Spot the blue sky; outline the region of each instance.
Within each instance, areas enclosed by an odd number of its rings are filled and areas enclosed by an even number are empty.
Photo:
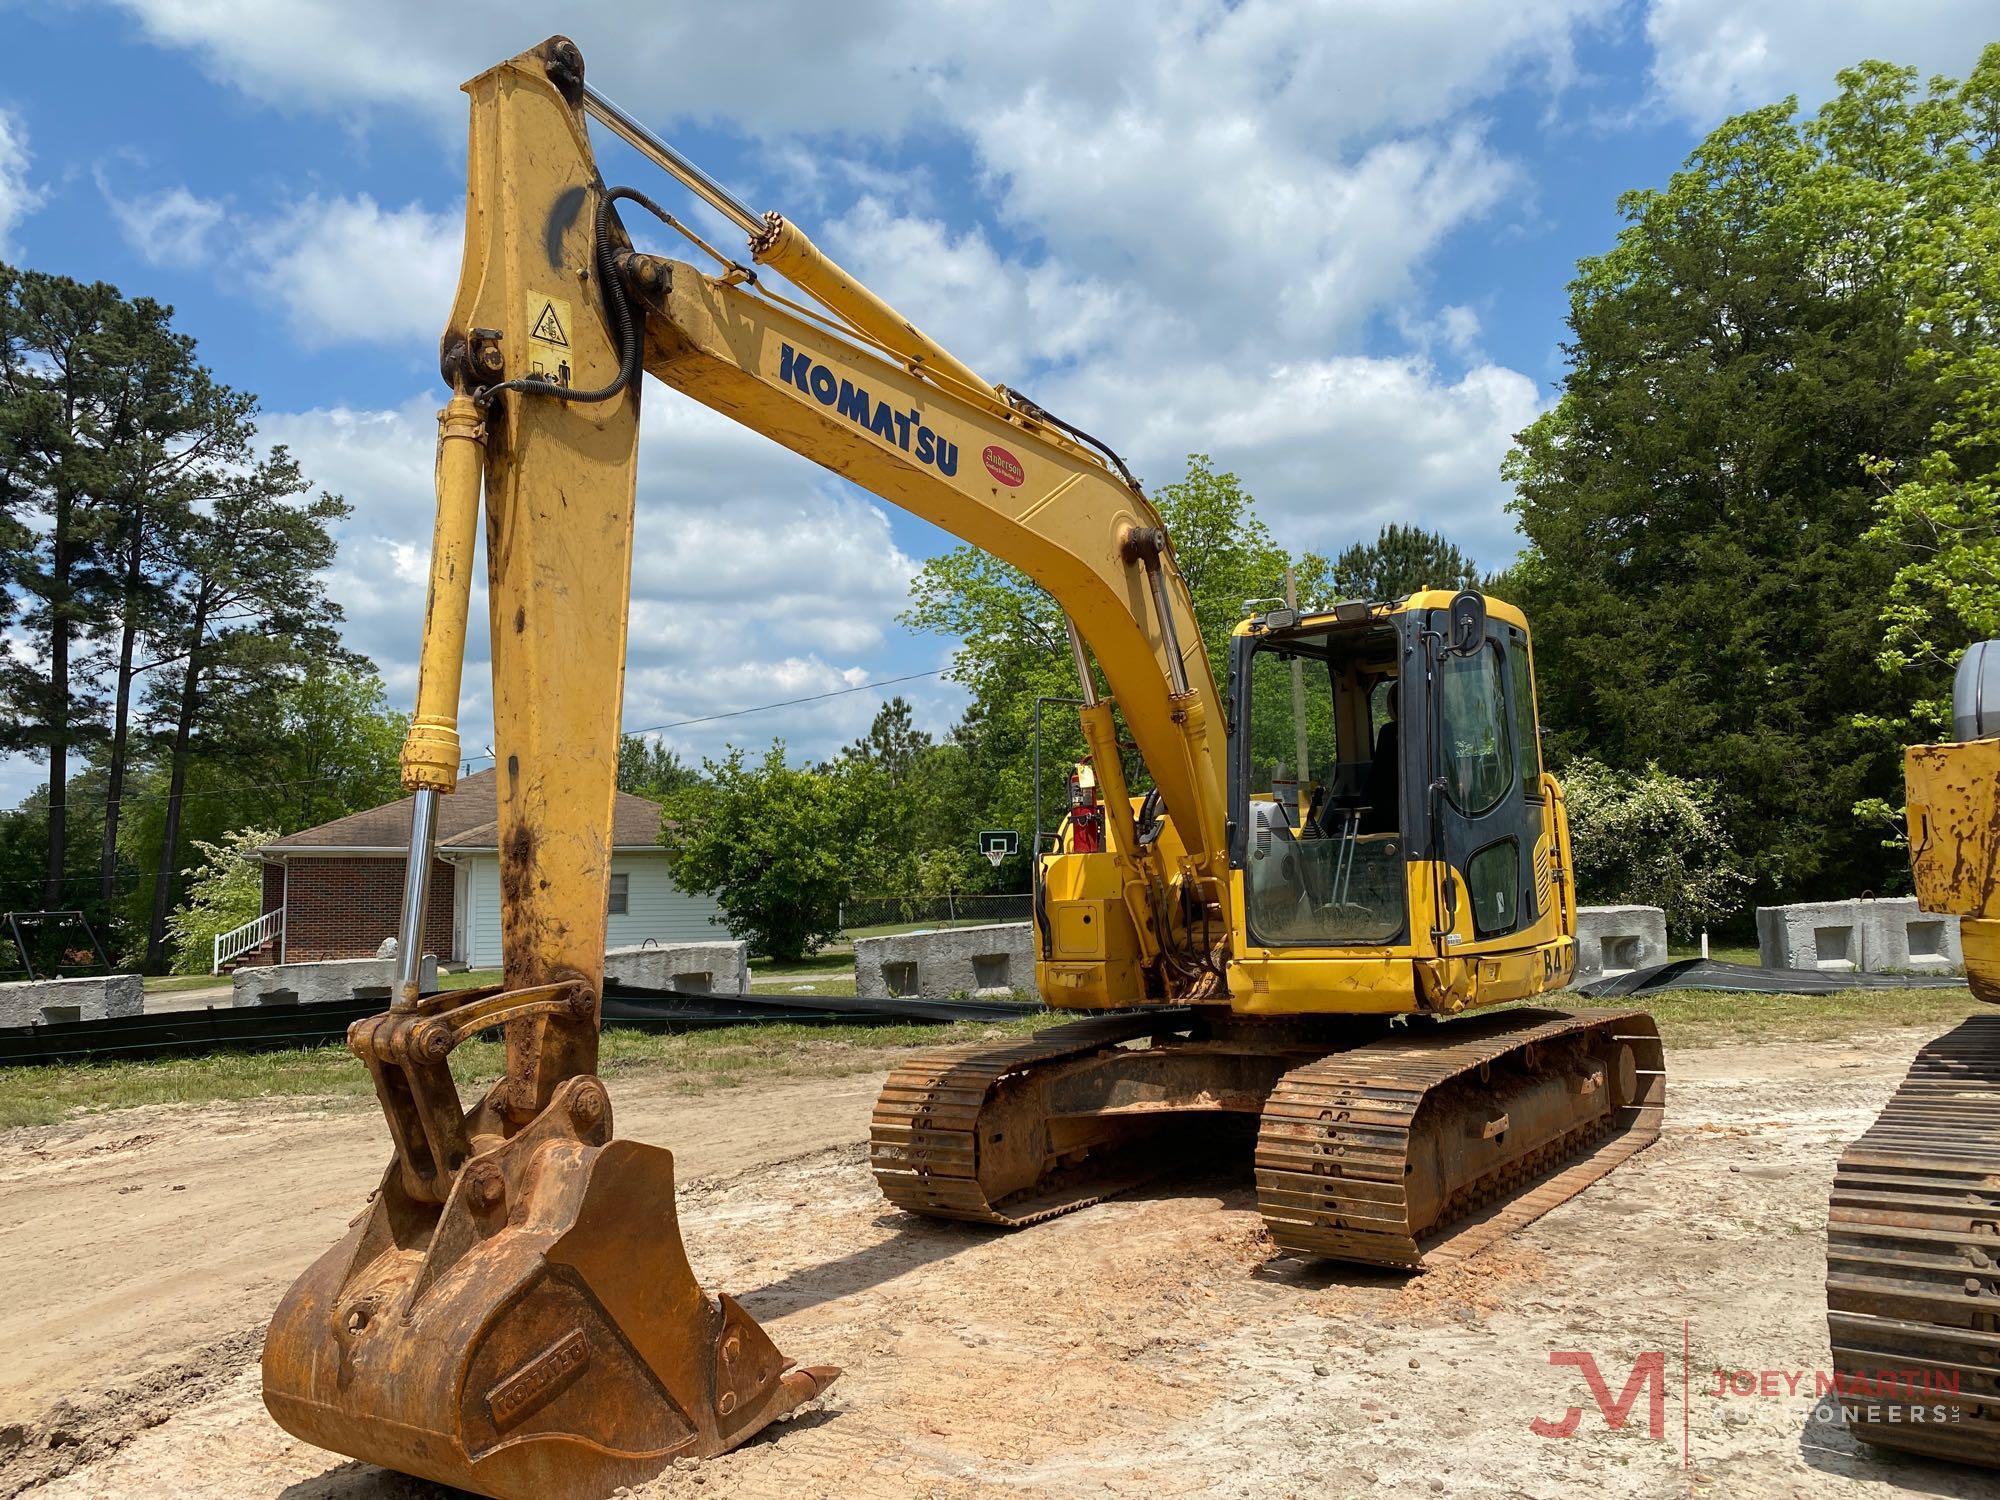
[[[781,209],[967,362],[1108,439],[1158,485],[1195,449],[1240,474],[1283,543],[1330,550],[1397,519],[1431,524],[1496,565],[1515,547],[1497,469],[1510,435],[1542,408],[1559,373],[1565,286],[1577,258],[1610,242],[1619,191],[1660,182],[1727,113],[1795,93],[1814,104],[1842,66],[1875,55],[1958,76],[2000,29],[1989,0],[1766,0],[1323,0],[1126,4],[782,3],[423,6],[362,0],[135,0],[9,6],[0,0],[0,43],[17,63],[0,82],[0,255],[170,302],[218,376],[263,398],[262,432],[355,506],[328,586],[400,705],[412,692],[428,530],[435,343],[456,274],[463,181],[463,78],[561,28],[579,43],[594,81],[758,207]],[[952,644],[896,625],[911,571],[949,538],[655,386],[648,395],[626,724],[637,729],[939,668]],[[863,692],[668,732],[689,755],[783,735],[800,754],[824,754],[864,728],[882,695]],[[464,719],[469,751],[487,744],[484,635],[469,661]],[[960,706],[952,685],[931,676],[899,687],[939,731]],[[604,176],[660,191],[657,173],[600,135]],[[33,761],[0,761],[0,804],[34,785]]]

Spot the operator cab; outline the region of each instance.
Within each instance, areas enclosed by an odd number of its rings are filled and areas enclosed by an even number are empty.
[[[1260,948],[1431,947],[1460,925],[1454,914],[1463,895],[1472,921],[1449,942],[1482,945],[1534,928],[1548,902],[1548,845],[1528,638],[1517,612],[1471,595],[1420,594],[1395,606],[1351,601],[1324,612],[1275,611],[1247,622],[1234,641],[1231,669],[1231,862],[1243,871],[1247,937]],[[1441,931],[1411,932],[1412,865],[1423,865],[1436,880]]]
[[[1264,635],[1249,654],[1247,706],[1246,782],[1250,832],[1244,862],[1250,937],[1261,946],[1383,944],[1399,941],[1408,926],[1403,853],[1402,761],[1400,749],[1402,638],[1393,620],[1366,620],[1352,624],[1323,619]]]

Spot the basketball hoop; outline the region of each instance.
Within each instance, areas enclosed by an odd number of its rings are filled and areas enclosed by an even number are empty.
[[[996,870],[1006,857],[1006,850],[996,848],[985,851],[987,860]]]
[[[992,866],[997,869],[1006,857],[1019,852],[1019,835],[1011,830],[984,830],[978,836],[979,851],[987,858]]]

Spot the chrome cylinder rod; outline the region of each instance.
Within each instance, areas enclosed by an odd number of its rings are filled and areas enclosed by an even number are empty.
[[[678,151],[587,82],[584,86],[585,109],[588,113],[683,184],[747,235],[754,237],[765,229],[765,220]]]
[[[1189,691],[1189,681],[1177,633],[1162,564],[1153,559],[1147,565],[1151,589],[1159,618],[1172,692],[1177,696],[1185,696]]]
[[[1079,632],[1072,619],[1065,612],[1064,619],[1068,639],[1079,679],[1083,706],[1092,707],[1099,701],[1090,662]]]
[[[412,796],[412,817],[398,936],[392,1009],[413,1008],[419,997],[429,878],[434,852],[439,792],[432,788],[419,788]]]

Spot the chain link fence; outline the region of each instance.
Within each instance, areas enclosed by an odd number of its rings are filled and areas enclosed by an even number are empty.
[[[1032,897],[1027,893],[916,897],[855,895],[844,900],[840,905],[839,926],[844,936],[867,935],[872,929],[899,927],[940,927],[1028,921],[1032,916]]]

